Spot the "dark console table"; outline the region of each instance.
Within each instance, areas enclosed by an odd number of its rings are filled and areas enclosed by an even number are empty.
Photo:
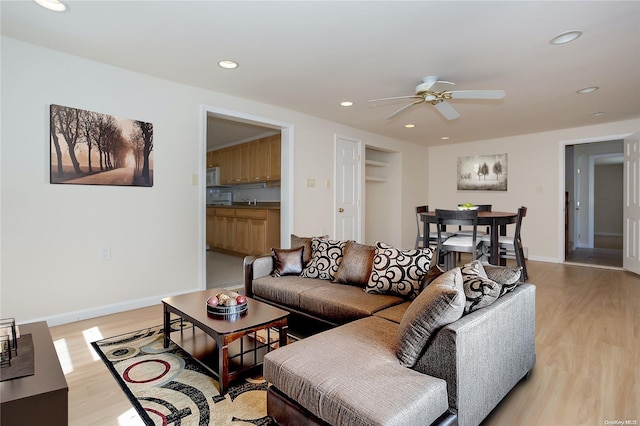
[[[0,425],[5,426],[34,425],[68,425],[68,387],[46,322],[37,322],[35,323],[19,325],[21,335],[31,334],[34,348],[34,375],[0,382],[0,394],[1,398],[0,415]]]

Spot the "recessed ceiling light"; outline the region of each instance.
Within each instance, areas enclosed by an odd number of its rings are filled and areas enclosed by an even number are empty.
[[[595,112],[591,114],[591,116],[596,117],[601,116],[605,114],[604,112]]]
[[[223,60],[218,62],[218,65],[223,68],[228,69],[234,69],[238,67],[238,63],[234,62],[236,61],[228,60]]]
[[[68,6],[58,0],[35,0],[35,2],[46,9],[58,12],[63,12],[68,10]]]
[[[339,104],[344,107],[350,107],[354,105],[355,104],[351,101],[343,101]]]
[[[451,138],[447,136],[444,136],[439,139],[444,140],[448,140]]]
[[[417,126],[414,124],[405,124],[404,127],[407,128],[414,128]]]
[[[589,87],[583,88],[577,91],[576,93],[581,94],[586,94],[591,93],[599,89],[599,87],[595,86],[591,86],[593,87]]]
[[[576,39],[582,35],[582,32],[577,30],[571,30],[573,31],[568,31],[560,34],[554,37],[550,40],[550,43],[554,45],[558,45],[568,43]]]

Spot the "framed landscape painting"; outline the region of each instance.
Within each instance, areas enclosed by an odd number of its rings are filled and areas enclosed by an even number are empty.
[[[50,108],[50,183],[67,184],[134,186],[153,187],[153,124],[137,120],[122,118],[105,114],[52,104]]]
[[[501,191],[507,191],[508,166],[507,161],[507,154],[497,154],[494,155],[458,157],[457,164],[457,190],[464,190]]]

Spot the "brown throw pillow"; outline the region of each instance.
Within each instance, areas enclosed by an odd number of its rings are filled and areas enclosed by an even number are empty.
[[[347,243],[343,252],[343,258],[335,275],[335,282],[340,283],[354,285],[364,288],[367,284],[371,273],[374,255],[375,255],[375,247],[351,241]]]
[[[302,265],[303,247],[300,247],[292,249],[278,249],[272,248],[272,250],[274,261],[274,269],[271,276],[278,277],[288,275],[299,275],[302,271]]]
[[[290,244],[290,248],[304,247],[303,256],[303,267],[306,267],[309,262],[311,261],[313,253],[312,252],[312,237],[300,237],[294,234],[291,234]],[[324,239],[328,239],[328,234],[318,238]]]
[[[465,299],[462,276],[459,268],[454,268],[438,277],[422,291],[407,309],[399,325],[396,352],[401,364],[407,367],[413,367],[430,342],[430,338],[442,327],[456,321],[462,317],[465,305]]]

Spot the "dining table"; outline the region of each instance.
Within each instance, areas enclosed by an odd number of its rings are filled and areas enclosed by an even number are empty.
[[[478,220],[476,224],[490,227],[490,241],[491,241],[489,262],[495,265],[506,265],[506,259],[500,259],[498,252],[498,239],[500,235],[505,236],[507,225],[516,223],[517,219],[517,212],[491,211],[478,211]],[[425,229],[427,229],[427,225],[433,223],[437,223],[435,210],[430,210],[420,214],[422,220],[425,225]],[[429,247],[429,233],[424,231],[424,247]]]

